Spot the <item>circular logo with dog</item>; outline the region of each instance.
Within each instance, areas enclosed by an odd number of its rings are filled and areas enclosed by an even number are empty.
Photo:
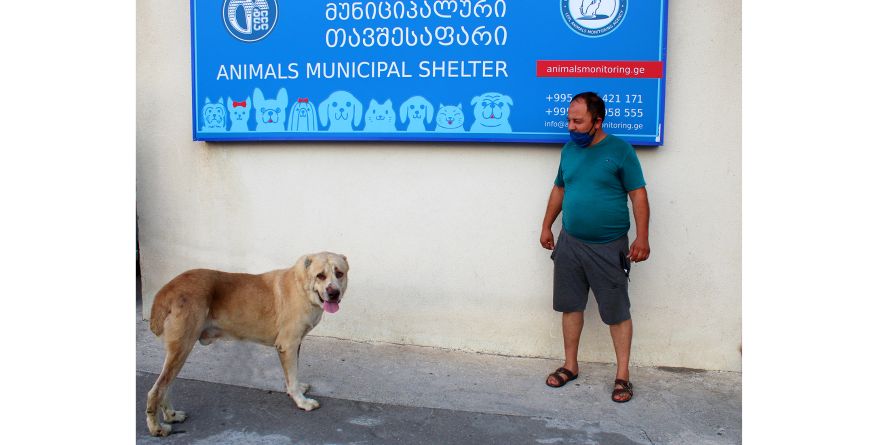
[[[561,13],[567,25],[575,32],[586,37],[599,37],[611,33],[622,23],[626,15],[628,0],[561,0]]]
[[[278,6],[276,0],[224,0],[222,14],[223,21],[229,33],[234,37],[244,42],[255,42],[267,37],[273,29],[276,23],[278,15]]]

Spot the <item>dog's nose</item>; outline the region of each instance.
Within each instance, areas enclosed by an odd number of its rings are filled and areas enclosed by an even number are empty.
[[[340,296],[340,290],[336,288],[327,288],[327,294],[330,298],[331,299],[338,299]]]

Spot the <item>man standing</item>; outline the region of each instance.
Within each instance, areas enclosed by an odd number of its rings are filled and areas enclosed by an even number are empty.
[[[554,270],[553,309],[561,313],[565,355],[565,364],[549,375],[546,383],[553,387],[560,387],[578,376],[577,354],[589,289],[593,291],[602,321],[609,326],[616,355],[617,371],[612,398],[614,402],[627,402],[634,396],[628,368],[632,335],[628,282],[631,262],[645,261],[651,253],[648,240],[649,206],[641,166],[632,146],[615,136],[606,134],[602,127],[605,116],[605,104],[595,92],[584,92],[573,97],[568,110],[568,127],[571,139],[562,149],[559,169],[548,202],[542,226],[540,241],[544,249],[553,250]],[[629,248],[627,234],[630,224],[627,202],[628,195],[631,201],[636,225],[636,238]],[[555,245],[551,225],[563,210],[562,229]]]

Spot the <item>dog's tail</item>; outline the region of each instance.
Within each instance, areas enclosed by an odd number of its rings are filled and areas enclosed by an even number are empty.
[[[151,310],[150,325],[150,330],[157,336],[163,335],[165,321],[172,311],[175,294],[179,292],[178,282],[186,273],[174,279],[165,285],[156,293]]]
[[[209,309],[204,297],[210,295],[213,279],[212,275],[216,272],[203,269],[195,269],[184,272],[165,285],[156,293],[151,310],[150,329],[155,335],[160,336],[164,333],[164,326],[166,321],[171,315],[176,316],[183,311],[184,316],[188,318],[192,316],[198,317],[192,320],[197,324],[202,323],[201,317],[205,317],[208,313]],[[203,310],[189,315],[194,309],[194,302]],[[191,307],[192,311],[186,308]]]
[[[162,288],[156,295],[152,307],[150,319],[150,329],[156,336],[160,336],[163,334],[164,324],[166,319],[170,312],[169,298],[164,298],[165,291],[167,291],[166,287]]]

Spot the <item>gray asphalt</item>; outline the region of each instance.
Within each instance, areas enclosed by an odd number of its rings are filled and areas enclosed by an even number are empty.
[[[270,445],[311,444],[583,444],[589,443],[626,444],[651,443],[634,441],[621,434],[602,430],[598,422],[564,422],[548,418],[488,414],[475,412],[401,406],[321,397],[322,408],[311,412],[299,411],[285,393],[183,379],[175,383],[175,399],[183,401],[175,409],[188,408],[189,416],[185,422],[173,425],[173,433],[165,438],[150,437],[145,427],[137,431],[137,444],[199,444],[203,445],[252,444]],[[156,378],[155,374],[137,373],[138,403],[136,409],[137,425],[143,426],[145,395]]]
[[[435,348],[359,342],[309,335],[302,344],[299,379],[313,385],[307,396],[318,400],[322,407],[312,412],[299,411],[286,395],[279,361],[273,348],[238,342],[217,342],[208,346],[197,345],[172,387],[170,399],[175,409],[187,411],[189,419],[173,426],[173,434],[165,438],[149,437],[144,416],[146,394],[161,368],[165,351],[138,313],[136,319],[137,336],[136,378],[137,382],[136,443],[191,444],[399,444],[741,444],[741,373],[673,368],[632,367],[631,374],[637,395],[625,405],[610,401],[615,366],[611,364],[581,362],[579,378],[557,390],[544,385],[544,375],[562,364],[559,360],[488,355]]]

